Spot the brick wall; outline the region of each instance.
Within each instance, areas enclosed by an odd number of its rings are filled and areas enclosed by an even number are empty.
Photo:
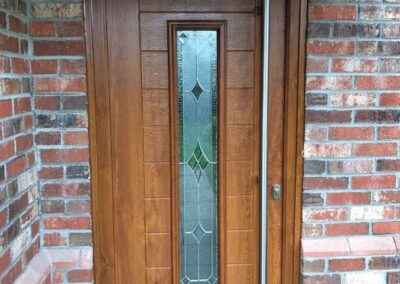
[[[399,184],[400,157],[399,150],[400,126],[400,0],[310,0],[307,50],[306,117],[305,168],[303,203],[303,265],[304,283],[400,283],[400,197]]]
[[[0,1],[0,283],[12,283],[39,249],[38,185],[37,174],[35,168],[35,154],[33,144],[33,116],[31,100],[29,68],[29,61],[27,4],[22,1]]]
[[[42,245],[46,247],[68,249],[72,252],[79,248],[86,252],[91,243],[90,194],[88,155],[88,124],[86,94],[84,27],[83,22],[83,9],[80,1],[31,1],[31,18],[30,33],[32,45],[31,69],[32,73],[36,131],[35,138],[39,168],[40,190],[41,198],[40,205],[42,236]],[[62,268],[53,273],[55,283],[63,282],[89,282],[93,276],[90,269],[84,268],[80,269],[73,266],[73,270]]]

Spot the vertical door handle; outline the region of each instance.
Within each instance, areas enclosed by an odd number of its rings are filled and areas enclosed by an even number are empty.
[[[275,184],[272,189],[272,193],[274,201],[275,200],[279,200],[281,196],[281,186],[279,184]]]

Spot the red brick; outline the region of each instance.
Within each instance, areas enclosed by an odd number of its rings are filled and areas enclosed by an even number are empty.
[[[29,72],[29,61],[21,58],[14,57],[12,58],[11,59],[11,69],[13,73],[20,74],[28,74]]]
[[[85,46],[83,40],[66,40],[64,41],[36,41],[33,43],[34,53],[35,56],[54,56],[59,55],[61,56],[65,55],[76,56],[85,56]]]
[[[6,207],[5,209],[3,209],[0,213],[0,229],[1,229],[7,224],[8,218],[8,211]],[[1,259],[0,262],[1,264]]]
[[[67,145],[88,145],[88,133],[85,131],[68,131],[64,133],[64,144]]]
[[[332,127],[334,128],[330,128],[329,136],[331,140],[366,140],[373,139],[374,137],[374,128],[372,127]]]
[[[377,72],[378,64],[377,60],[347,59],[333,59],[332,64],[332,72],[353,73],[372,73]]]
[[[45,233],[43,237],[45,247],[46,246],[63,246],[67,245],[67,237],[66,237],[59,233]]]
[[[329,61],[328,59],[314,58],[307,58],[307,62],[306,64],[307,68],[307,72],[311,73],[315,72],[320,73],[324,72],[328,72],[329,65]]]
[[[23,21],[20,19],[16,17],[11,15],[10,17],[9,15],[9,27],[10,31],[16,32],[19,33],[27,33],[27,24]]]
[[[16,144],[17,152],[21,152],[26,150],[31,147],[32,147],[33,143],[32,134],[28,134],[26,135],[20,136],[16,138]]]
[[[14,282],[17,278],[22,272],[22,264],[21,260],[17,260],[19,261],[12,266],[12,267],[6,274],[3,278],[1,283],[4,284],[13,284]]]
[[[349,111],[345,111],[323,110],[306,110],[306,123],[347,123],[351,122],[351,112]]]
[[[309,76],[306,80],[306,89],[309,90],[350,90],[352,87],[352,78],[347,76],[325,77],[320,76],[318,77]]]
[[[312,20],[355,20],[356,18],[356,13],[357,11],[355,6],[328,6],[312,5],[309,9],[309,19]]]
[[[356,176],[352,178],[352,185],[353,189],[360,189],[379,188],[394,188],[396,185],[396,176]]]
[[[369,234],[369,228],[367,223],[345,223],[339,224],[341,223],[337,224],[327,224],[326,227],[326,235],[329,236],[342,236],[361,235],[365,235]]]
[[[356,193],[350,192],[347,192],[343,193],[328,193],[327,196],[327,205],[335,205],[356,204],[368,204],[371,202],[371,198],[370,193],[366,193],[354,192]]]
[[[21,83],[19,79],[10,79],[4,78],[6,79],[0,79],[0,94],[7,95],[17,94],[21,92]]]
[[[372,230],[374,234],[400,234],[400,222],[382,222],[378,223],[374,223],[372,227],[373,230]]]
[[[14,113],[17,114],[22,113],[29,112],[32,110],[31,107],[31,99],[29,98],[18,98],[14,100]]]
[[[349,271],[364,270],[365,268],[365,259],[363,258],[358,258],[356,259],[335,259],[329,260],[329,271],[335,272],[342,271]]]
[[[1,57],[0,55],[0,72],[5,73],[9,73],[11,71],[10,64],[10,59],[7,57]]]
[[[5,35],[0,33],[0,49],[1,51],[5,51],[17,53],[19,52],[19,43],[17,38]]]
[[[400,76],[358,76],[360,77],[356,77],[356,86],[358,89],[367,90],[398,90],[400,87]]]
[[[26,161],[25,156],[22,156],[12,161],[7,164],[7,170],[8,178],[15,176],[20,173],[24,170],[26,165]]]
[[[70,270],[72,271],[68,271],[68,279],[70,283],[91,282],[93,281],[93,274],[92,270]]]
[[[42,167],[39,172],[39,178],[44,180],[53,179],[62,179],[63,177],[63,168],[61,167]]]
[[[379,127],[378,132],[379,139],[400,139],[400,127],[393,126],[389,126],[387,127]]]
[[[86,78],[36,78],[34,81],[35,87],[35,91],[40,92],[86,92]]]
[[[81,60],[62,60],[60,63],[61,69],[61,73],[66,74],[84,74],[86,69],[85,68],[85,61]]]
[[[50,22],[31,22],[30,27],[30,34],[33,36],[53,36],[55,33],[55,28],[54,23]]]
[[[382,204],[396,203],[400,203],[400,191],[396,190],[397,191],[380,191],[376,193],[375,192],[374,200]]]
[[[55,60],[32,60],[31,65],[32,73],[35,74],[56,74],[57,72],[57,61]]]
[[[324,272],[325,268],[325,261],[322,259],[318,259],[316,260],[303,260],[302,267],[302,271],[305,272]]]
[[[40,156],[43,163],[44,162],[49,162],[47,163],[56,162],[87,162],[88,160],[88,150],[86,149],[49,149],[45,150],[41,150]]]
[[[90,222],[90,218],[86,217],[45,217],[43,222],[45,229],[62,230],[69,229],[73,230],[86,229],[90,229],[91,227]]]
[[[43,185],[42,194],[46,197],[63,197],[84,196],[88,196],[90,192],[90,187],[88,183],[68,183],[66,184],[47,184]]]
[[[67,202],[67,213],[90,213],[91,211],[91,204],[90,200],[72,200]]]
[[[58,35],[64,37],[75,37],[84,36],[84,29],[83,22],[63,22],[65,23],[60,23],[58,29]]]
[[[61,143],[61,136],[60,132],[52,131],[47,131],[45,132],[40,132],[35,135],[35,138],[36,144],[41,145],[57,145]]]
[[[381,93],[380,104],[382,106],[400,106],[400,94],[396,93],[383,93],[382,95]]]
[[[348,186],[348,178],[336,178],[316,177],[305,177],[303,183],[303,188],[307,190],[320,189],[346,189]]]
[[[24,257],[23,257],[26,264],[30,262],[34,256],[38,253],[39,249],[39,239],[35,240],[31,246],[30,244],[30,246],[24,254]]]
[[[64,213],[65,211],[65,205],[63,200],[41,200],[41,213],[44,214],[51,214]]]
[[[357,144],[353,145],[353,154],[356,156],[390,156],[397,155],[397,144],[395,143],[366,143],[364,144]]]
[[[60,97],[58,96],[51,96],[45,95],[47,96],[36,96],[35,99],[35,109],[38,110],[59,110],[60,108]]]
[[[309,55],[353,55],[355,52],[355,42],[351,41],[329,41],[313,40],[309,40],[307,44],[307,51]]]
[[[12,101],[13,100],[0,100],[0,118],[2,118],[10,116],[13,114]]]
[[[0,256],[0,274],[2,274],[10,264],[11,261],[10,252],[11,251],[7,250]]]
[[[338,174],[350,174],[371,173],[373,169],[373,162],[370,160],[346,160],[344,161],[329,161],[328,164],[328,171],[329,173]]]

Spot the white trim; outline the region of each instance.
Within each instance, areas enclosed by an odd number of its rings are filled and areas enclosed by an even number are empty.
[[[268,181],[268,134],[267,136],[268,128],[268,84],[269,48],[269,0],[264,0],[263,46],[263,73],[262,106],[262,132],[261,153],[262,151],[261,160],[261,252],[260,267],[261,265],[260,274],[260,284],[267,284],[267,209]]]

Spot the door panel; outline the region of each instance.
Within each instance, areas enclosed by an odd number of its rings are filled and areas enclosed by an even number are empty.
[[[219,201],[219,283],[238,284],[259,283],[260,267],[260,143],[261,77],[261,18],[258,0],[170,0],[166,1],[152,0],[94,0],[94,11],[106,11],[96,28],[105,40],[95,47],[103,51],[96,55],[95,70],[105,72],[102,82],[96,82],[96,94],[102,94],[101,105],[96,107],[96,120],[104,120],[97,138],[106,150],[107,157],[99,155],[99,159],[112,160],[104,172],[112,182],[104,177],[108,192],[99,198],[110,223],[101,224],[102,240],[112,240],[101,253],[101,272],[107,283],[179,283],[179,254],[175,248],[179,243],[179,202],[176,198],[179,187],[179,175],[177,157],[178,139],[175,132],[177,124],[176,103],[170,103],[177,95],[174,89],[176,70],[171,62],[171,23],[195,23],[196,27],[206,27],[217,23],[221,25],[219,55],[219,133]],[[282,182],[283,117],[284,89],[284,33],[278,28],[274,28],[272,34],[275,38],[270,47],[272,54],[270,69],[271,77],[270,128],[276,130],[269,134],[269,185]],[[282,226],[282,202],[270,200],[268,206],[268,275],[270,283],[281,283]],[[274,17],[271,23],[275,26],[285,21],[281,1],[274,0],[271,7]]]

